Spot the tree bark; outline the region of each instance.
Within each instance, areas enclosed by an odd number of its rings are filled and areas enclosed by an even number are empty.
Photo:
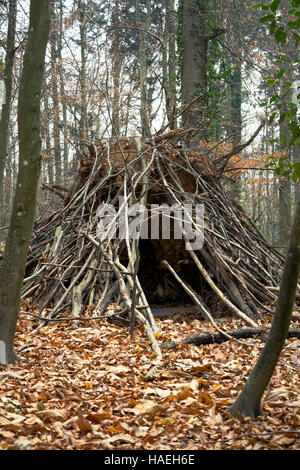
[[[80,107],[80,146],[81,152],[84,148],[84,141],[88,139],[87,112],[87,17],[86,10],[87,6],[85,2],[81,0],[78,0],[79,19],[80,23],[79,25],[80,37],[80,49],[81,61],[80,74],[79,79],[81,92]]]
[[[59,82],[59,86],[61,98],[63,125],[63,181],[65,181],[68,170],[68,160],[69,148],[68,141],[67,110],[66,101],[67,101],[65,89],[65,73],[63,63],[62,53],[64,18],[64,7],[63,0],[59,0],[59,28],[57,44],[57,56],[59,63],[58,68]]]
[[[254,418],[263,414],[261,407],[261,400],[264,392],[271,378],[288,334],[295,298],[300,269],[300,199],[298,199],[290,239],[288,251],[286,258],[280,286],[280,290],[275,313],[270,332],[267,339],[265,346],[250,376],[237,400],[231,406],[228,411],[235,416],[242,414]]]
[[[176,109],[176,70],[175,47],[175,32],[176,28],[175,17],[175,11],[174,0],[164,0],[165,12],[164,42],[163,53],[163,81],[166,103],[166,111],[168,122],[170,122],[170,129],[174,129],[178,126],[175,118],[173,120]]]
[[[230,112],[231,116],[230,129],[230,133],[234,135],[232,141],[234,146],[240,145],[241,141],[242,113],[241,114],[242,100],[242,87],[241,64],[240,60],[236,65],[231,75],[230,92]],[[236,172],[229,181],[230,191],[230,198],[238,203],[240,202],[240,194],[241,178]]]
[[[141,130],[142,136],[146,136],[150,137],[151,133],[150,129],[150,125],[148,115],[147,85],[147,55],[146,51],[147,43],[147,31],[149,27],[150,23],[151,15],[151,5],[149,0],[147,0],[146,5],[147,10],[143,19],[142,20],[141,4],[141,0],[136,0],[136,24],[139,29],[138,55],[139,73],[140,102],[140,110]]]
[[[19,168],[15,194],[6,247],[0,274],[0,364],[14,363],[17,358],[13,345],[13,341],[18,317],[21,292],[24,275],[27,252],[35,215],[38,181],[40,170],[41,157],[40,124],[40,99],[43,77],[46,47],[49,33],[50,17],[49,0],[31,0],[30,7],[30,19],[28,37],[24,57],[18,104],[19,158]]]
[[[52,27],[51,28],[49,40],[50,44],[51,60],[51,82],[50,86],[51,90],[51,96],[53,115],[53,131],[54,153],[55,175],[55,182],[58,184],[62,182],[62,172],[61,149],[60,126],[59,92],[58,85],[58,80],[59,76],[58,69],[58,21],[56,9],[56,0],[51,0]]]
[[[182,0],[181,19],[181,67],[182,101],[185,105],[192,101],[196,96],[202,94],[202,98],[183,115],[183,123],[185,128],[206,128],[205,120],[208,115],[207,71],[207,59],[208,37],[206,23],[206,0]]]
[[[119,4],[116,0],[112,12],[112,27],[114,28],[112,42],[112,78],[113,86],[112,109],[112,136],[119,138],[120,136],[120,84],[121,62],[121,53],[120,49],[121,41],[120,29],[118,27],[118,23],[120,20],[120,15]]]
[[[280,175],[279,180],[279,234],[278,232],[279,246],[285,255],[289,240],[292,217],[292,194],[291,179],[290,175]],[[290,108],[289,103],[293,101],[292,92],[292,87],[287,86],[287,82],[293,82],[294,78],[294,69],[290,66],[286,69],[286,73],[280,81],[280,101],[282,105],[280,112],[281,116],[285,113],[290,113]],[[291,132],[289,128],[289,121],[283,118],[279,124],[280,142],[280,146],[279,150],[284,149],[286,159],[285,164],[289,164],[292,159],[292,146],[288,143]],[[293,40],[289,40],[282,46],[281,50],[288,60],[292,60],[296,57]],[[290,6],[290,2],[287,0],[282,0],[280,5],[284,16],[284,22],[286,23]]]
[[[13,77],[13,68],[15,52],[16,17],[16,0],[9,0],[9,13],[5,62],[4,76],[5,90],[5,103],[0,111],[1,120],[0,121],[0,213],[2,213],[3,203],[3,181],[6,157],[7,155],[9,132],[9,124],[11,104]]]
[[[291,179],[289,175],[285,176],[281,175],[279,178],[279,184],[278,188],[279,192],[279,225],[278,229],[279,231],[278,236],[280,249],[285,253],[287,248],[291,223]],[[282,79],[281,84],[281,101],[283,105],[282,109],[282,113],[290,111],[288,103],[292,100],[291,91],[285,86]],[[280,135],[287,137],[289,135],[288,122],[287,120],[283,120],[280,124]],[[287,148],[285,151],[285,155],[287,158],[287,162],[291,162],[291,148]]]

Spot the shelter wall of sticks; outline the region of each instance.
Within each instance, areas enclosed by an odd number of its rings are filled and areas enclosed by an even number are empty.
[[[104,315],[108,306],[113,302],[117,303],[133,329],[136,322],[146,322],[149,329],[156,330],[150,306],[156,304],[175,304],[192,303],[198,306],[200,312],[214,316],[230,310],[252,326],[275,300],[283,261],[282,256],[267,243],[239,206],[229,197],[225,187],[230,157],[242,150],[241,145],[224,156],[217,145],[210,147],[200,146],[192,149],[187,146],[183,128],[162,135],[158,135],[148,140],[137,137],[103,141],[89,147],[81,154],[78,172],[68,193],[55,189],[64,201],[62,208],[45,218],[39,218],[35,224],[26,269],[23,297],[38,306],[39,314],[52,319],[64,309],[71,306],[74,317],[80,317],[84,306],[91,305],[94,317]],[[120,197],[128,203],[128,207],[138,203],[149,208],[154,204],[163,205],[204,204],[204,246],[198,250],[184,249],[190,243],[184,229],[181,239],[176,239],[171,225],[171,239],[153,239],[109,237],[101,241],[97,233],[97,209],[104,203],[112,205],[120,213]]]

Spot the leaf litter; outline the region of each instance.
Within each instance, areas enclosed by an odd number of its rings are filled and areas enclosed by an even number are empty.
[[[75,327],[67,323],[57,322],[34,331],[38,323],[24,315],[21,311],[14,345],[22,358],[20,363],[0,369],[0,449],[54,450],[58,449],[181,450],[265,450],[269,449],[288,450],[300,450],[299,353],[298,345],[294,338],[288,341],[264,396],[263,407],[265,415],[256,419],[244,417],[236,419],[226,411],[239,394],[261,351],[262,341],[251,338],[240,344],[233,341],[202,346],[184,345],[172,350],[163,349],[163,361],[157,362],[149,344],[140,328],[135,330],[133,336],[129,337],[125,328],[103,321],[92,320],[89,327]],[[156,320],[162,340],[178,341],[188,335],[203,331],[213,331],[211,325],[194,315],[177,313],[172,319]],[[243,327],[241,321],[230,316],[222,316],[222,328],[229,331]],[[295,321],[293,327],[299,326]]]

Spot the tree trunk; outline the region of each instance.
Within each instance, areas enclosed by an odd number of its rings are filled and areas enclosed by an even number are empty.
[[[53,165],[52,152],[51,145],[50,124],[48,116],[49,102],[48,98],[47,93],[44,93],[44,104],[43,108],[44,120],[44,127],[43,131],[44,135],[44,139],[46,144],[45,153],[44,152],[46,162],[44,163],[47,167],[47,180],[50,184],[54,184]]]
[[[51,95],[53,111],[53,131],[54,151],[55,173],[55,183],[62,183],[62,166],[61,157],[60,134],[60,128],[59,124],[60,118],[59,105],[58,76],[59,78],[58,70],[58,66],[57,62],[58,56],[57,52],[58,48],[58,42],[57,38],[58,34],[58,25],[56,9],[56,1],[52,0],[52,16],[53,20],[52,25],[50,36],[51,64]]]
[[[241,65],[240,61],[235,67],[231,75],[230,92],[230,113],[231,111],[230,133],[234,134],[232,141],[234,146],[238,146],[241,142],[242,112],[241,114],[242,98],[242,86]],[[236,172],[233,177],[230,181],[230,197],[235,201],[239,203],[240,199],[240,192],[241,178]]]
[[[59,85],[61,100],[62,109],[63,125],[63,169],[62,173],[63,177],[63,181],[65,182],[68,169],[68,153],[69,155],[67,116],[66,96],[65,89],[65,76],[62,57],[64,17],[63,12],[64,7],[63,0],[59,0],[59,27],[57,45],[57,56],[59,63],[58,67],[59,81]]]
[[[81,102],[80,111],[80,149],[83,150],[85,146],[83,141],[88,140],[87,112],[87,49],[87,23],[86,4],[83,0],[78,0],[79,19],[80,23],[79,25],[80,35],[80,47],[81,63],[79,81],[80,81],[81,97],[80,104]]]
[[[113,86],[112,109],[112,115],[111,119],[112,129],[112,137],[120,137],[120,84],[121,62],[121,54],[120,50],[121,40],[120,30],[118,27],[118,23],[120,20],[120,13],[118,1],[115,1],[112,14],[112,27],[114,28],[113,32],[112,45],[112,78]]]
[[[176,119],[173,119],[176,108],[176,71],[175,48],[175,11],[174,0],[165,0],[165,21],[164,36],[163,61],[163,81],[166,103],[166,111],[168,122],[170,122],[170,129],[175,129],[177,126]]]
[[[18,107],[19,155],[19,168],[16,188],[7,242],[0,274],[0,364],[14,363],[17,358],[14,350],[13,341],[18,317],[21,291],[24,275],[27,252],[35,215],[38,181],[40,170],[41,152],[40,129],[40,99],[44,69],[45,55],[49,31],[50,17],[49,0],[31,0],[30,7],[30,20],[27,44],[25,50],[19,96]]]
[[[147,80],[147,31],[150,25],[151,11],[151,5],[149,0],[147,0],[146,5],[147,10],[144,19],[142,20],[141,4],[141,0],[136,0],[136,24],[139,29],[138,55],[139,73],[140,102],[140,108],[141,130],[142,136],[149,136],[151,135],[149,119],[148,118],[148,111],[147,88],[146,80]]]
[[[206,121],[208,114],[207,72],[207,59],[208,35],[206,25],[206,0],[183,0],[181,14],[181,33],[182,37],[181,46],[181,68],[182,101],[185,105],[191,102],[196,96],[201,94],[202,98],[183,115],[183,123],[185,128],[202,128],[204,137],[207,135],[204,130],[206,127]]]
[[[287,248],[291,223],[291,180],[290,176],[281,176],[279,178],[279,188],[278,186],[279,194],[279,231],[278,235],[280,248],[285,254]],[[282,113],[290,111],[288,103],[293,100],[292,99],[290,90],[285,86],[282,79],[281,86],[281,101],[283,105],[282,110],[281,108]],[[288,122],[287,120],[283,120],[280,124],[280,135],[286,137],[289,135]],[[291,149],[290,147],[285,150],[285,155],[287,159],[286,163],[291,161]]]
[[[5,103],[2,107],[2,113],[0,109],[1,120],[0,121],[0,214],[2,213],[3,203],[3,181],[6,156],[8,147],[9,125],[13,78],[13,69],[15,50],[16,17],[16,0],[10,0],[9,3],[8,26],[6,48],[5,67],[4,72],[5,94]]]
[[[290,240],[281,281],[280,290],[275,313],[270,332],[267,339],[265,346],[249,378],[237,400],[230,407],[228,411],[235,416],[242,414],[254,418],[263,414],[261,407],[261,399],[274,371],[284,344],[287,337],[292,315],[300,269],[300,199],[298,199],[294,220],[291,232]]]
[[[292,218],[292,210],[291,179],[290,175],[286,176],[281,175],[279,181],[279,245],[282,251],[286,253],[289,237]],[[290,113],[290,107],[289,103],[293,101],[293,96],[292,87],[287,86],[287,82],[293,82],[295,73],[291,65],[286,69],[286,73],[280,81],[280,101],[282,105],[280,112],[281,116],[285,113]],[[285,152],[286,161],[285,162],[286,165],[290,163],[292,159],[292,146],[288,144],[288,148],[286,142],[288,143],[291,132],[289,128],[289,121],[284,119],[279,123],[280,141],[280,146]],[[293,60],[296,56],[296,52],[293,46],[293,40],[289,40],[282,46],[281,50],[288,60]],[[286,23],[290,6],[290,1],[286,0],[281,0],[281,6],[285,24]]]

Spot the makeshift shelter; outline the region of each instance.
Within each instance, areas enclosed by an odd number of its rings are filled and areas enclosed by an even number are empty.
[[[46,218],[39,218],[35,224],[27,264],[23,295],[38,306],[40,314],[48,307],[47,318],[53,318],[63,309],[71,305],[74,317],[79,318],[84,305],[94,305],[94,316],[102,316],[111,302],[118,302],[132,330],[137,322],[145,322],[149,331],[156,331],[151,307],[155,304],[176,305],[189,302],[196,304],[202,314],[214,317],[217,312],[230,311],[253,327],[262,314],[275,299],[283,260],[282,256],[267,243],[239,205],[227,195],[225,173],[232,155],[242,150],[243,145],[233,149],[224,156],[217,145],[208,147],[203,145],[193,149],[185,147],[184,130],[179,129],[146,140],[138,137],[115,140],[109,139],[90,146],[81,154],[79,168],[72,187],[64,197],[64,207]],[[176,216],[171,212],[170,238],[166,238],[161,231],[157,237],[149,236],[152,214],[136,231],[136,236],[130,236],[132,208],[175,207],[198,207],[204,204],[204,227],[200,227],[194,219],[194,208],[188,215],[187,225],[196,237],[204,238],[203,246],[192,241],[184,226],[176,223]],[[111,225],[102,223],[110,209]],[[115,230],[113,223],[121,218],[123,225]],[[158,215],[158,220],[162,221],[163,215]]]

